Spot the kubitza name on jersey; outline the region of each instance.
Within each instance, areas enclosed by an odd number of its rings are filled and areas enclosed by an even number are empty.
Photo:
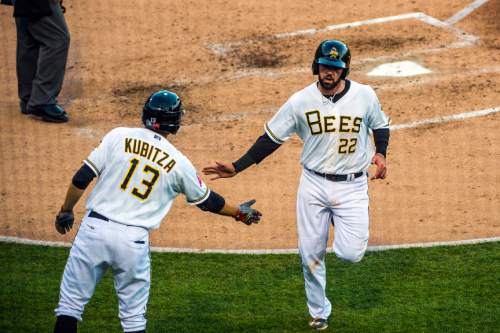
[[[125,137],[125,153],[132,153],[138,155],[147,159],[163,168],[167,173],[170,172],[177,162],[171,158],[169,154],[157,147],[153,145],[136,138],[131,138]]]

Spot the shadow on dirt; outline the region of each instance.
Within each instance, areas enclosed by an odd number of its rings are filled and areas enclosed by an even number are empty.
[[[226,56],[223,60],[230,63],[230,65],[239,68],[277,68],[285,65],[289,56],[283,46],[283,41],[271,38],[256,38],[247,40],[232,46],[228,52],[226,52]]]
[[[182,101],[183,107],[187,111],[184,120],[186,124],[192,124],[193,113],[199,113],[198,107],[191,104],[186,96],[189,92],[188,84],[179,83],[173,84],[146,84],[130,83],[116,88],[113,91],[113,98],[111,102],[119,105],[119,117],[126,119],[135,119],[140,116],[144,104],[146,100],[153,92],[164,89],[174,92],[180,96]]]
[[[271,36],[250,38],[230,45],[224,54],[218,59],[236,69],[264,69],[279,68],[289,66],[301,66],[305,63],[311,61],[315,50],[320,41],[333,38],[337,38],[347,42],[351,49],[356,51],[357,54],[368,52],[368,53],[377,52],[383,50],[384,53],[402,49],[416,45],[424,45],[431,41],[424,36],[401,37],[395,36],[367,37],[346,32],[341,36],[334,36],[327,34],[320,34],[314,37],[308,36],[303,36],[280,39]]]

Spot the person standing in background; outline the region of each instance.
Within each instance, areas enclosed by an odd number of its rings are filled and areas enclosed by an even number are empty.
[[[16,60],[16,67],[18,82],[18,93],[20,101],[20,109],[23,114],[30,114],[48,122],[55,122],[60,123],[69,121],[68,113],[56,102],[62,87],[68,55],[70,36],[64,16],[64,8],[61,0],[1,0],[2,4],[14,6],[14,15],[16,23],[17,37]]]

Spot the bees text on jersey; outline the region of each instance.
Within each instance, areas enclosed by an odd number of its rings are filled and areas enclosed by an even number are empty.
[[[288,140],[294,132],[303,140],[304,145],[301,157],[301,163],[306,169],[329,174],[349,174],[367,170],[374,152],[372,143],[369,139],[369,130],[385,128],[389,127],[389,120],[382,110],[376,94],[371,87],[350,81],[350,87],[346,94],[334,103],[320,93],[316,82],[297,92],[285,103],[265,126],[266,134],[279,145]]]

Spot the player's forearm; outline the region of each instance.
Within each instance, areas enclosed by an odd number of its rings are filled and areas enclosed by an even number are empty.
[[[74,207],[80,198],[83,194],[85,190],[86,189],[80,189],[75,186],[72,184],[70,184],[66,196],[62,209],[64,211],[72,211]]]
[[[226,202],[224,198],[221,195],[214,191],[211,191],[210,194],[206,200],[200,204],[197,205],[197,207],[204,211],[208,211],[215,214],[226,216],[230,216],[236,218],[239,213],[239,206],[234,206]]]
[[[231,204],[225,203],[223,207],[217,214],[221,215],[226,216],[236,217],[238,214],[238,207],[230,205]]]
[[[233,163],[234,168],[237,173],[242,171],[254,164],[258,164],[268,156],[278,149],[281,145],[276,143],[270,139],[268,135],[265,133],[259,137],[249,150],[239,159]]]
[[[75,174],[72,179],[72,182],[69,187],[67,193],[63,207],[63,211],[71,211],[74,207],[80,198],[83,194],[85,190],[95,176],[94,172],[84,163],[79,170]]]
[[[224,199],[219,195],[212,191],[210,195],[203,203],[197,205],[200,209],[224,216],[228,216],[233,217],[237,221],[239,221],[247,225],[250,225],[254,223],[259,223],[262,214],[257,210],[250,207],[257,201],[254,199],[250,200],[241,204],[237,207],[230,204],[226,203]],[[215,196],[211,195],[215,193]],[[220,201],[221,198],[224,201]]]

